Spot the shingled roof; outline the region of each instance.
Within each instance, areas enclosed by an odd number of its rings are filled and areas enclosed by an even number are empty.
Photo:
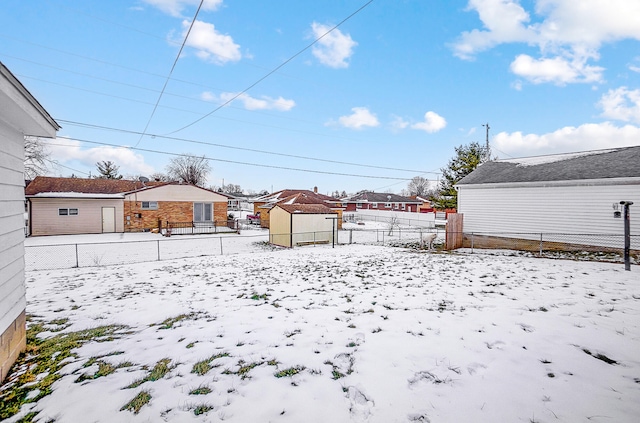
[[[458,185],[467,185],[497,183],[572,181],[591,179],[640,178],[640,146],[629,147],[565,154],[531,157],[519,159],[506,159],[487,162],[479,166],[471,173],[456,184]]]
[[[168,182],[146,182],[127,180],[101,179],[67,178],[37,176],[34,180],[27,185],[25,192],[26,196],[48,193],[73,193],[96,194],[119,194],[131,192],[150,187],[154,187],[166,184]]]
[[[276,207],[279,207],[291,214],[335,214],[336,212],[331,210],[330,208],[324,205],[320,204],[277,204]]]

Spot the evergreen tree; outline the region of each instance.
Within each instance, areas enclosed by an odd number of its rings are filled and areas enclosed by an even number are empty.
[[[114,162],[109,161],[96,162],[97,169],[99,174],[98,179],[115,179],[119,180],[123,178],[123,176],[119,174],[119,167]]]
[[[488,156],[486,147],[477,142],[474,142],[468,145],[455,148],[456,155],[451,159],[446,167],[441,169],[443,178],[440,182],[438,190],[438,196],[435,201],[435,205],[437,209],[457,208],[457,192],[454,187],[456,183],[476,169],[476,167],[487,160]]]

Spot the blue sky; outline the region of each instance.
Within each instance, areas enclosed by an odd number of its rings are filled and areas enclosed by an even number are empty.
[[[320,192],[372,190],[400,192],[414,175],[436,180],[458,145],[485,141],[485,123],[489,123],[493,156],[506,158],[589,150],[640,144],[640,3],[636,0],[535,0],[521,1],[497,0],[444,1],[410,0],[328,0],[316,1],[206,0],[191,26],[200,0],[137,0],[123,1],[4,0],[0,14],[0,60],[12,71],[62,126],[57,139],[47,141],[53,161],[50,174],[61,176],[95,174],[95,162],[111,159],[125,175],[146,175],[163,171],[173,154],[201,154],[212,160],[209,185],[238,184],[246,190],[310,189],[317,185]],[[178,59],[178,53],[190,27],[190,34]]]

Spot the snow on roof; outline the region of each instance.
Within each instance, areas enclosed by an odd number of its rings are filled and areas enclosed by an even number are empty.
[[[514,163],[520,166],[534,166],[538,165],[558,162],[580,157],[598,154],[603,154],[617,151],[617,149],[610,149],[608,150],[603,150],[579,152],[560,154],[537,156],[519,158],[503,159],[497,161],[499,162]]]
[[[34,198],[91,198],[120,199],[124,198],[124,194],[117,193],[117,194],[86,193],[72,192],[42,192],[35,194],[31,195],[27,195],[27,197]]]

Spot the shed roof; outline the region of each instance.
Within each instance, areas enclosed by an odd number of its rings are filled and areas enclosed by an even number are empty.
[[[74,193],[97,194],[120,194],[168,184],[167,182],[146,182],[127,180],[101,179],[67,178],[37,176],[33,181],[28,184],[25,190],[25,195],[30,196],[45,193]]]
[[[633,178],[640,177],[640,146],[589,151],[576,153],[531,157],[516,159],[506,159],[487,162],[479,166],[471,173],[456,184],[458,185],[466,185],[496,183],[570,181],[619,178]]]
[[[279,204],[275,206],[282,209],[291,214],[337,214],[327,206],[320,204]]]

